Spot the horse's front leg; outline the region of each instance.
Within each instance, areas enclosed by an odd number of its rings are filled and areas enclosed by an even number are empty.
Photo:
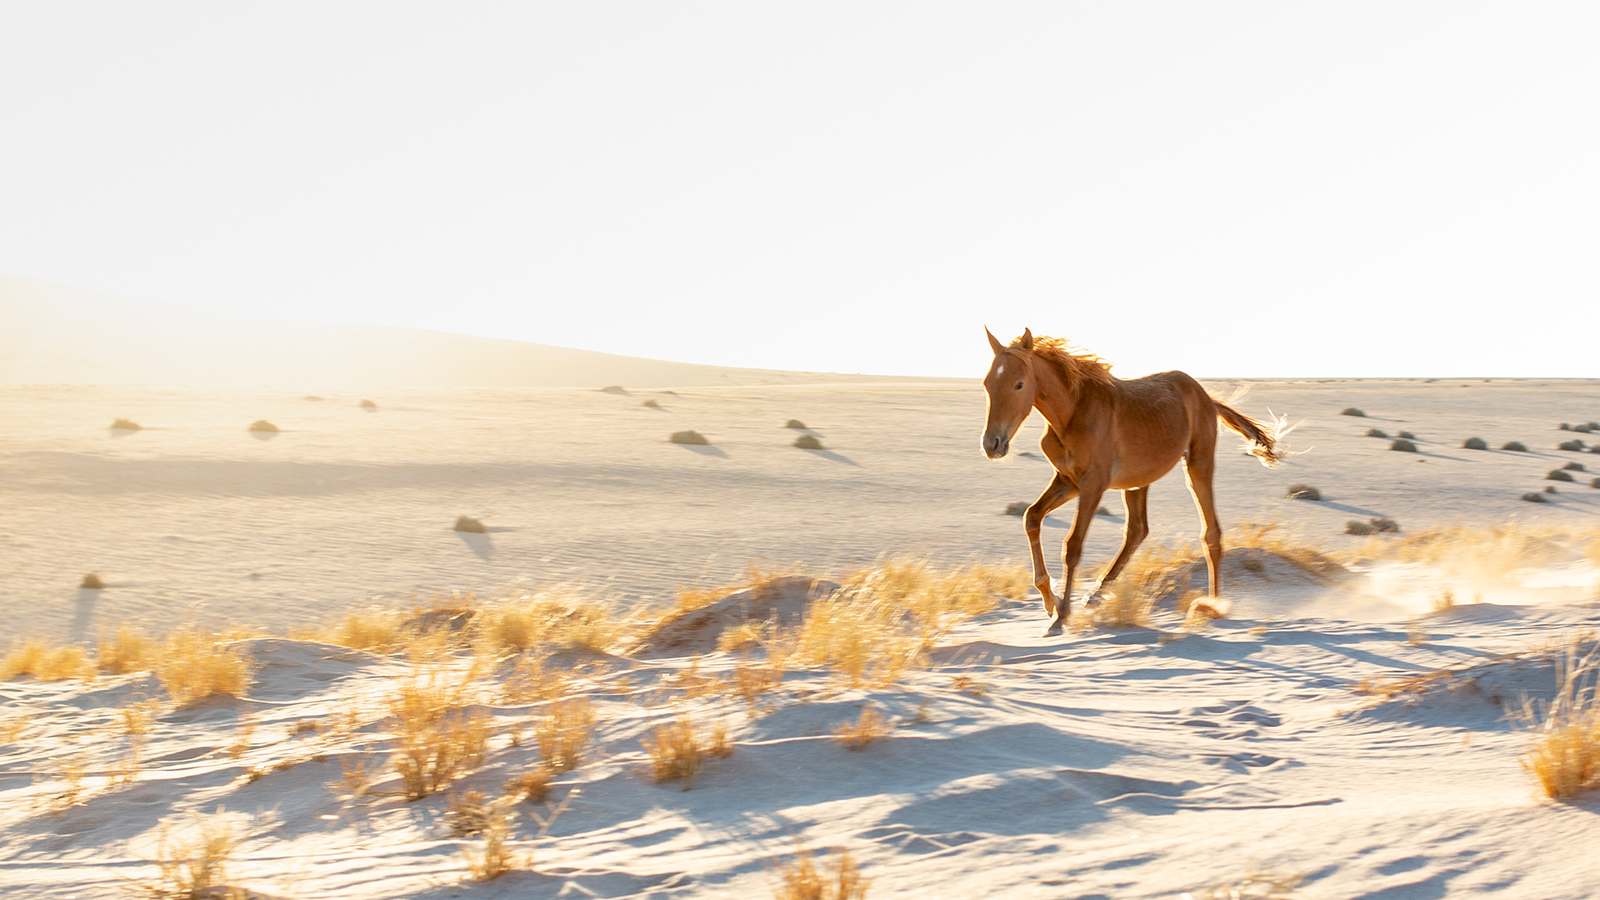
[[[1041,594],[1046,615],[1052,617],[1056,616],[1058,605],[1052,589],[1050,576],[1041,547],[1040,532],[1043,518],[1077,494],[1076,485],[1058,473],[1042,494],[1026,511],[1024,520],[1031,553],[1035,586]]]
[[[1105,490],[1104,485],[1080,485],[1076,514],[1071,532],[1063,544],[1064,579],[1061,599],[1052,622],[1045,632],[1046,636],[1058,635],[1062,633],[1070,617],[1070,598],[1088,529],[1096,513]]]

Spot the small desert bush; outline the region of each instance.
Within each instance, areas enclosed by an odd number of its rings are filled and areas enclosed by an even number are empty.
[[[596,597],[572,591],[555,589],[550,591],[524,595],[481,607],[473,621],[472,634],[474,641],[500,652],[529,650],[538,648],[607,650],[618,642],[630,623],[618,615],[609,604]]]
[[[1298,499],[1312,501],[1320,501],[1322,497],[1320,490],[1315,487],[1308,485],[1299,483],[1289,486],[1286,497],[1290,499]]]
[[[1557,449],[1564,451],[1577,452],[1581,452],[1585,449],[1582,441],[1574,440],[1572,441],[1565,441],[1558,444]]]
[[[1113,627],[1129,627],[1148,624],[1149,617],[1159,599],[1172,595],[1182,604],[1189,583],[1188,572],[1202,557],[1196,545],[1186,543],[1177,545],[1145,544],[1138,550],[1115,582],[1108,586],[1101,606],[1094,611],[1093,622]]]
[[[187,826],[175,834],[171,821],[164,821],[158,826],[155,862],[159,870],[158,881],[137,886],[149,895],[176,900],[199,900],[203,898],[226,898],[247,896],[244,891],[228,887],[226,865],[238,844],[237,824],[223,809],[209,815],[190,813]]]
[[[801,434],[793,441],[792,446],[802,449],[815,450],[821,450],[825,449],[820,439],[810,434]]]
[[[818,871],[812,852],[803,846],[797,846],[797,854],[793,862],[775,868],[774,900],[865,900],[870,882],[862,877],[848,850],[839,850],[834,855],[831,871],[825,873]]]
[[[1454,608],[1456,604],[1456,599],[1453,591],[1444,587],[1430,596],[1430,606],[1432,611],[1441,612]]]
[[[641,743],[650,757],[652,778],[658,783],[681,780],[685,791],[690,789],[710,757],[725,758],[731,755],[734,749],[724,724],[713,726],[709,733],[702,736],[688,715],[684,713],[672,722],[656,726]]]
[[[1561,468],[1568,471],[1576,471],[1581,472],[1586,471],[1584,464],[1575,461],[1566,463]]]
[[[1394,520],[1383,517],[1377,517],[1366,521],[1354,520],[1346,521],[1345,534],[1356,535],[1369,535],[1383,533],[1397,533],[1401,530],[1399,526]]]
[[[512,806],[516,800],[509,798],[498,798],[481,805],[481,826],[475,833],[482,837],[482,850],[476,854],[466,848],[461,849],[466,858],[471,880],[479,882],[487,882],[517,868],[525,862],[514,857],[508,845],[511,821],[517,816]]]
[[[364,409],[373,410],[378,408],[379,405],[369,399],[364,399],[359,402],[358,407]]]
[[[808,428],[801,420],[795,419],[789,419],[786,423],[785,427],[791,429],[804,430]]]
[[[474,769],[484,758],[490,731],[490,715],[472,705],[476,688],[473,672],[457,672],[439,664],[411,667],[387,703],[395,749],[392,764],[402,780],[406,799],[416,800],[436,792]]]
[[[1558,469],[1547,472],[1546,480],[1572,483],[1575,479],[1565,470]]]
[[[582,696],[553,701],[544,718],[536,728],[535,735],[545,765],[555,772],[571,771],[580,764],[592,738],[597,719],[597,714],[590,700]]]
[[[11,680],[22,677],[30,677],[42,681],[53,681],[93,677],[96,670],[84,648],[72,644],[58,645],[35,639],[14,640],[4,657],[0,657],[0,680]]]
[[[1590,486],[1596,488],[1600,488],[1600,477],[1595,477],[1590,482]]]
[[[121,430],[136,431],[143,429],[138,423],[126,418],[116,418],[110,427],[114,430]]]
[[[1408,452],[1418,452],[1416,444],[1409,440],[1405,439],[1396,439],[1391,444],[1389,449],[1393,451]]]
[[[1463,442],[1462,449],[1481,450],[1488,450],[1488,445],[1483,439],[1476,437],[1470,437]]]
[[[874,742],[888,736],[892,732],[893,724],[880,713],[869,703],[864,707],[860,716],[855,722],[841,724],[833,729],[834,740],[854,753],[861,751]]]
[[[156,640],[135,627],[119,623],[115,632],[109,635],[103,631],[98,638],[95,659],[98,670],[104,674],[117,675],[148,669],[156,657],[159,645]]]
[[[218,636],[205,634],[192,627],[178,630],[170,634],[157,650],[152,669],[173,701],[179,705],[217,693],[241,697],[250,684],[251,662],[247,653],[241,649],[225,646]]]
[[[668,440],[672,443],[690,445],[708,445],[709,441],[701,434],[693,430],[686,430],[673,433]]]
[[[91,590],[100,590],[104,589],[106,585],[97,573],[89,573],[84,576],[79,585],[80,589]]]
[[[315,629],[291,632],[296,639],[318,641],[372,652],[385,653],[398,649],[404,644],[407,635],[403,627],[406,616],[398,610],[374,607],[347,611],[342,618]]]
[[[1500,447],[1503,451],[1520,452],[1528,452],[1526,445],[1518,441],[1510,441]]]
[[[1366,436],[1377,438],[1386,439],[1390,436],[1384,431],[1377,428],[1371,428],[1366,432]]]
[[[527,769],[504,782],[503,790],[506,796],[530,802],[541,802],[547,798],[552,780],[557,773],[547,765],[538,765]]]
[[[458,517],[452,529],[458,532],[473,533],[483,534],[487,532],[486,528],[480,520],[463,515]]]
[[[1410,440],[1416,440],[1416,434],[1403,430],[1398,433],[1397,437],[1401,439]]]
[[[274,424],[266,420],[258,420],[249,426],[247,430],[251,432],[266,433],[276,433],[281,430]]]
[[[1591,644],[1585,653],[1574,641],[1559,665],[1559,686],[1555,696],[1548,704],[1526,703],[1516,718],[1533,740],[1522,760],[1524,767],[1537,782],[1543,793],[1552,799],[1565,800],[1600,786],[1600,701],[1596,697],[1595,674],[1600,664],[1599,648]]]
[[[1341,411],[1340,415],[1356,417],[1365,417],[1366,413],[1359,408],[1349,407]]]
[[[1005,508],[1004,514],[1010,516],[1015,516],[1020,517],[1024,515],[1031,504],[1027,501],[1016,501],[1008,504]]]
[[[1521,498],[1523,501],[1537,503],[1544,503],[1548,502],[1543,493],[1537,492],[1529,492],[1523,494]]]

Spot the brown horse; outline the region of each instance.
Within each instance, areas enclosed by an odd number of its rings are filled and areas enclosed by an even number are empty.
[[[1034,337],[1029,329],[1007,347],[985,329],[995,359],[984,381],[988,408],[982,446],[989,459],[1004,458],[1015,435],[1032,410],[1037,409],[1048,424],[1039,446],[1056,470],[1052,482],[1024,514],[1036,585],[1051,622],[1046,635],[1060,634],[1069,616],[1071,592],[1087,531],[1106,490],[1122,490],[1128,512],[1122,549],[1085,601],[1089,607],[1099,606],[1103,589],[1119,575],[1148,532],[1147,513],[1148,487],[1183,459],[1188,483],[1203,520],[1211,597],[1220,593],[1221,534],[1212,491],[1218,419],[1251,442],[1250,452],[1270,467],[1285,455],[1277,443],[1286,430],[1280,420],[1267,427],[1210,396],[1196,380],[1181,371],[1167,371],[1128,381],[1114,377],[1105,362],[1089,354],[1072,352],[1062,338]],[[1073,526],[1062,547],[1065,572],[1061,599],[1055,597],[1040,544],[1041,519],[1076,495],[1078,504]]]

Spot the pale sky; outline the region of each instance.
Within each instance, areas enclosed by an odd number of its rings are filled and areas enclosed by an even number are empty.
[[[981,329],[1063,335],[1116,363],[1123,376],[1176,367],[1204,376],[1600,376],[1600,3],[1245,3],[503,2],[0,2],[0,271],[135,297],[262,315],[409,326],[692,362],[790,369],[982,377],[990,357]]]

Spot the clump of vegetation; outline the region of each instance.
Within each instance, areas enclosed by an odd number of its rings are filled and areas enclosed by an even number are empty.
[[[1581,472],[1586,471],[1584,464],[1575,461],[1566,463],[1561,468],[1568,471],[1576,471]]]
[[[159,827],[155,862],[160,872],[157,883],[138,885],[154,897],[193,900],[204,898],[227,898],[248,896],[246,891],[228,886],[226,863],[236,848],[238,841],[235,823],[220,809],[208,817],[197,812],[191,814],[189,830],[175,840],[170,822],[163,821]]]
[[[1600,786],[1600,701],[1596,697],[1595,671],[1600,662],[1594,646],[1582,655],[1575,641],[1568,649],[1558,668],[1559,687],[1554,698],[1545,706],[1528,700],[1517,718],[1522,726],[1532,737],[1531,746],[1522,758],[1523,767],[1533,776],[1546,796],[1556,800],[1566,800]]]
[[[359,402],[358,407],[362,409],[371,410],[376,410],[379,405],[369,399],[364,399]]]
[[[1536,492],[1530,492],[1522,495],[1521,499],[1526,502],[1541,503],[1548,502],[1542,493]]]
[[[1526,445],[1518,441],[1510,441],[1501,446],[1501,450],[1515,452],[1528,452]]]
[[[1403,430],[1398,433],[1397,437],[1408,440],[1415,440],[1416,438],[1415,434],[1408,431]]]
[[[506,781],[503,788],[506,795],[530,802],[541,802],[547,798],[551,783],[556,773],[548,765],[539,765],[527,769]]]
[[[1590,486],[1596,488],[1600,488],[1600,477],[1596,477],[1591,480]]]
[[[37,639],[22,640],[12,641],[10,649],[0,660],[0,680],[12,680],[23,677],[31,677],[41,681],[56,681],[92,677],[96,670],[84,649],[76,645],[55,645]]]
[[[1003,514],[1010,516],[1023,516],[1028,508],[1031,504],[1027,501],[1015,501],[1007,505]]]
[[[718,724],[705,738],[700,735],[688,715],[684,714],[672,722],[658,726],[641,742],[650,757],[652,776],[656,782],[683,781],[683,790],[689,790],[704,767],[708,758],[726,758],[733,753],[734,747],[728,736],[726,726]]]
[[[1286,495],[1288,499],[1296,499],[1312,501],[1319,501],[1323,499],[1319,489],[1309,485],[1296,483],[1290,486]]]
[[[1387,439],[1389,436],[1386,432],[1381,429],[1375,428],[1371,428],[1366,432],[1366,436],[1377,438]]]
[[[813,435],[809,434],[802,434],[795,439],[792,445],[797,448],[812,450],[821,450],[825,449],[821,441]]]
[[[777,883],[774,888],[774,900],[865,900],[870,882],[862,878],[848,851],[840,850],[835,855],[832,871],[827,873],[819,872],[813,859],[813,853],[797,842],[797,855],[794,861],[776,869]]]
[[[1356,417],[1366,417],[1366,413],[1361,409],[1353,407],[1348,407],[1341,411],[1340,415]]]
[[[137,431],[142,430],[142,426],[132,420],[125,418],[116,418],[110,427],[111,429],[116,430]]]
[[[1585,448],[1583,442],[1578,440],[1560,442],[1556,448],[1563,451],[1578,452],[1582,452]]]
[[[612,394],[624,394],[628,393],[625,388],[619,385],[610,385],[599,390],[602,392]]]
[[[557,772],[571,771],[580,764],[592,738],[597,716],[588,697],[573,697],[554,701],[536,731],[536,737],[545,765]]]
[[[242,696],[250,684],[252,664],[248,654],[240,648],[229,646],[215,635],[204,634],[192,627],[178,630],[169,635],[156,652],[153,671],[173,701],[180,705],[214,694]]]
[[[480,520],[468,516],[462,515],[456,521],[452,529],[458,532],[475,533],[483,534],[488,532],[485,526]]]
[[[105,588],[105,584],[97,573],[88,573],[83,578],[79,586],[80,589],[91,590],[101,590]]]
[[[642,402],[642,406],[650,408],[658,409],[662,408],[660,402],[652,397]]]
[[[797,419],[790,419],[786,422],[785,427],[791,429],[803,430],[807,429],[805,423]]]
[[[159,650],[158,642],[137,628],[119,623],[115,633],[109,636],[103,631],[98,638],[95,659],[98,670],[104,674],[116,675],[143,670],[149,667]]]
[[[1462,449],[1481,450],[1488,450],[1488,445],[1483,439],[1476,437],[1470,437],[1463,442]]]
[[[525,861],[515,859],[508,846],[511,822],[517,816],[513,806],[515,799],[504,797],[480,802],[476,811],[478,827],[473,833],[482,836],[483,848],[479,855],[465,848],[461,849],[466,858],[471,880],[479,882],[491,881],[512,870]]]
[[[1240,880],[1225,882],[1182,894],[1183,900],[1291,900],[1295,890],[1304,879],[1304,875],[1261,872],[1250,869]]]
[[[1352,535],[1368,535],[1380,533],[1396,533],[1401,530],[1399,525],[1394,520],[1384,517],[1370,519],[1364,522],[1359,520],[1351,520],[1346,523],[1345,533]]]
[[[870,704],[863,706],[862,712],[857,721],[836,726],[832,731],[836,742],[854,752],[860,752],[872,743],[889,735],[894,725]]]
[[[387,703],[395,746],[392,764],[402,780],[405,798],[413,801],[437,792],[474,769],[484,758],[490,731],[490,715],[471,704],[475,672],[453,673],[440,663],[417,664],[404,676]]]
[[[247,430],[251,432],[264,433],[277,433],[281,430],[276,425],[266,420],[258,420],[250,425]]]
[[[1417,445],[1410,440],[1404,439],[1396,439],[1391,444],[1389,449],[1393,451],[1410,452],[1418,452]]]
[[[1556,469],[1547,473],[1546,480],[1562,482],[1573,482],[1574,478],[1566,471],[1562,469]]]
[[[672,443],[690,445],[708,445],[709,441],[701,434],[693,430],[686,430],[673,433],[668,440]]]

